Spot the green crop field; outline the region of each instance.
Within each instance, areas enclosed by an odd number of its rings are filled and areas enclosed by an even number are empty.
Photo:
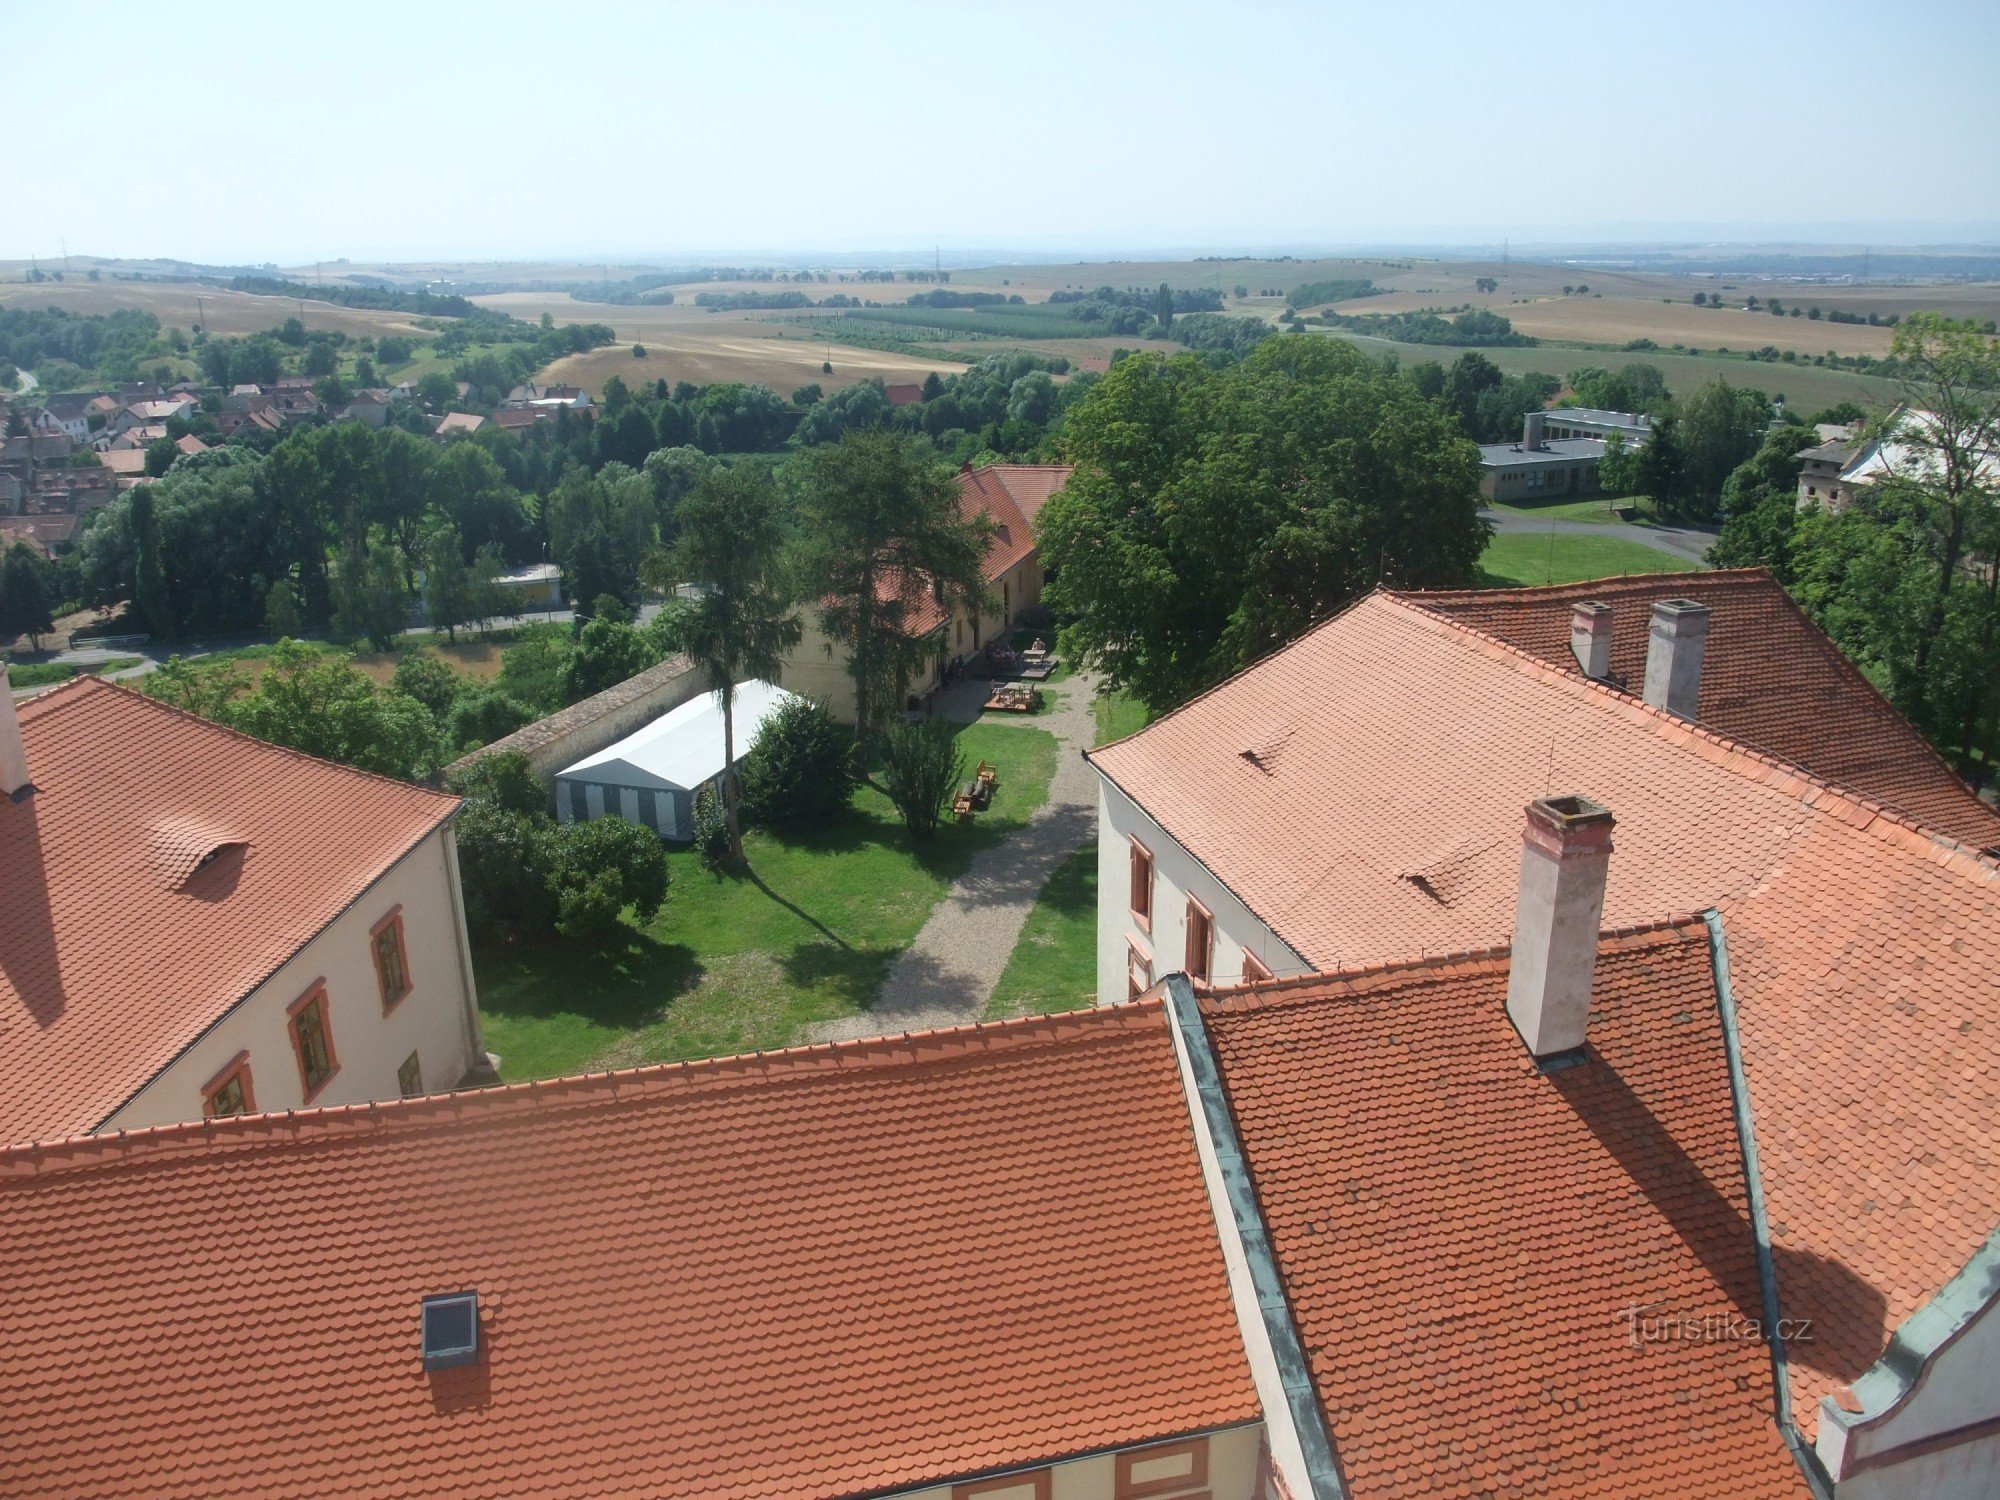
[[[1895,381],[1811,365],[1760,362],[1715,354],[1693,355],[1666,350],[1634,351],[1546,346],[1528,347],[1488,347],[1476,351],[1508,375],[1540,371],[1560,378],[1577,369],[1594,366],[1616,370],[1626,363],[1641,362],[1658,367],[1672,392],[1680,396],[1717,377],[1736,385],[1784,396],[1789,407],[1803,417],[1850,399],[1865,406],[1891,403],[1898,395]],[[1468,350],[1459,347],[1408,344],[1341,330],[1323,335],[1346,338],[1369,352],[1394,351],[1406,364],[1432,359],[1448,365]]]
[[[899,331],[908,337],[960,339],[982,337],[1021,339],[1073,338],[1090,333],[1094,326],[1069,316],[1069,304],[1002,305],[965,309],[947,309],[924,307],[888,307],[845,311],[841,324],[857,324],[867,332]]]

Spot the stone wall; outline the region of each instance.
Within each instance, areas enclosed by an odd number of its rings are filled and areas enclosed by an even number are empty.
[[[556,772],[626,736],[670,710],[697,697],[707,689],[702,675],[685,655],[676,655],[606,690],[525,727],[450,764],[444,773],[448,777],[488,756],[508,752],[524,753],[537,777],[551,789]]]

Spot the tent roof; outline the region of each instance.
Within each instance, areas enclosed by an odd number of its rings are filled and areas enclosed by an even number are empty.
[[[723,712],[719,693],[706,693],[674,709],[630,735],[559,771],[557,776],[630,785],[693,789],[714,778],[724,769]],[[754,679],[735,686],[735,728],[738,759],[755,743],[764,721],[793,695],[770,683]]]

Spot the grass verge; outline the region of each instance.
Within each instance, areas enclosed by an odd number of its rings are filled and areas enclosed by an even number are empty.
[[[78,675],[104,675],[142,664],[144,657],[116,657],[103,662],[83,664],[48,662],[11,664],[9,671],[10,684],[17,689],[50,685],[66,681]]]
[[[1051,874],[1028,917],[1014,951],[987,1006],[988,1019],[1085,1008],[1095,1002],[1096,973],[1097,887],[1097,846],[1094,840],[1068,858]]]

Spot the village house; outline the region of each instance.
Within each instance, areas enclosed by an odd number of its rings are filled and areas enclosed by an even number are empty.
[[[993,525],[985,566],[987,597],[984,607],[947,612],[923,581],[883,578],[882,597],[902,602],[904,633],[927,644],[924,670],[905,687],[909,699],[920,700],[937,688],[953,665],[965,664],[995,642],[1004,644],[1018,620],[1038,607],[1045,577],[1034,535],[1034,524],[1045,502],[1061,489],[1071,470],[1064,466],[999,464],[964,468],[957,475],[961,512],[968,520],[985,516]],[[842,649],[828,637],[814,610],[803,612],[801,640],[786,655],[779,684],[792,692],[818,700],[847,723],[855,718],[855,692]]]
[[[46,1139],[247,1112],[377,1100],[454,1086],[485,1067],[451,833],[457,799],[274,747],[94,678],[81,677],[17,704],[0,679],[0,1018],[0,1140]]]
[[[468,436],[477,431],[487,423],[483,416],[473,413],[451,412],[440,419],[433,435],[441,442],[462,435]]]
[[[1874,435],[1835,439],[1801,453],[1799,502],[1802,509],[1815,503],[1827,511],[1840,512],[1868,487],[1893,479],[1935,481],[1942,467],[1935,435],[1938,420],[1934,414],[1902,407],[1891,413]],[[1989,490],[2000,486],[2000,453],[1984,452],[1975,455],[1978,478]]]

